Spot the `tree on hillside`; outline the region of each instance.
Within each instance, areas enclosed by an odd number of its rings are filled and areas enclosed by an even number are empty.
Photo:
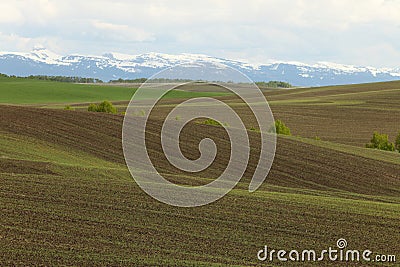
[[[288,127],[280,120],[276,120],[275,123],[275,130],[276,134],[287,135],[291,136],[291,132],[289,128],[290,127]]]
[[[394,144],[388,141],[388,135],[386,134],[379,134],[378,132],[374,132],[373,136],[370,142],[371,143],[366,144],[366,147],[369,148],[384,150],[389,151],[394,151],[395,149],[395,148]]]
[[[89,105],[88,110],[90,112],[97,112],[98,106],[98,105],[92,103],[92,104]]]
[[[395,143],[395,147],[399,152],[400,154],[400,132],[399,132],[396,138]]]
[[[88,108],[88,111],[93,112],[100,112],[116,114],[117,113],[117,109],[113,106],[111,102],[107,101],[104,101],[98,105],[94,104],[90,104]]]

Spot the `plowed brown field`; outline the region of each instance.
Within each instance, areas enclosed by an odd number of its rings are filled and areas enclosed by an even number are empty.
[[[337,151],[283,137],[278,138],[276,157],[271,171],[262,187],[256,193],[248,193],[247,188],[257,162],[259,135],[255,132],[250,132],[252,148],[250,163],[244,177],[235,189],[219,201],[206,206],[192,209],[174,208],[158,202],[145,194],[135,183],[124,164],[121,142],[122,116],[74,111],[54,110],[0,105],[0,134],[5,137],[0,145],[0,199],[2,215],[0,221],[0,264],[6,266],[16,265],[139,266],[192,266],[217,264],[238,265],[267,265],[257,260],[257,252],[266,245],[276,249],[311,249],[320,250],[335,246],[337,238],[346,238],[351,249],[369,249],[377,253],[399,254],[400,192],[400,165]],[[160,149],[159,122],[155,117],[148,126],[150,155],[159,169],[175,182],[185,184],[204,184],[204,178],[212,179],[224,169],[230,152],[229,143],[221,127],[191,123],[182,132],[182,149],[187,158],[199,157],[198,142],[204,136],[214,139],[219,148],[216,163],[198,175],[178,171],[167,162]],[[52,155],[54,160],[41,159],[47,146],[60,150]],[[60,159],[63,152],[83,163],[70,164]],[[22,145],[16,148],[15,144],[27,142],[42,149],[34,151]],[[337,266],[341,263],[324,261],[324,265]],[[98,165],[90,166],[84,162],[92,159]]]

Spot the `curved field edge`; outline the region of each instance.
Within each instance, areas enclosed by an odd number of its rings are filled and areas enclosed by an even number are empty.
[[[397,152],[385,151],[360,147],[349,145],[314,139],[294,136],[281,136],[285,138],[298,141],[320,147],[333,150],[350,154],[367,158],[381,161],[396,164],[400,164],[400,153]]]
[[[56,163],[64,165],[104,168],[125,168],[125,165],[118,164],[95,157],[92,155],[76,149],[63,146],[26,136],[3,132],[0,131],[0,159],[13,159]]]

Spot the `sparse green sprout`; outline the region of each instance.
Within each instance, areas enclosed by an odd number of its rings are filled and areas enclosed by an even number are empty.
[[[275,123],[275,133],[278,134],[282,135],[286,135],[290,136],[291,134],[291,132],[289,128],[280,120],[276,120]],[[273,132],[273,128],[271,131]]]
[[[138,111],[134,110],[136,111],[132,112],[132,115],[135,116],[144,117],[145,115],[145,111],[143,110]]]
[[[260,132],[261,131],[256,128],[252,126],[252,127],[249,128],[250,131],[256,132]]]
[[[94,104],[90,104],[88,108],[88,111],[93,112],[100,112],[116,114],[117,113],[117,109],[113,106],[111,102],[107,101],[103,101],[98,105]]]
[[[399,132],[396,138],[395,143],[395,147],[398,151],[400,154],[400,132]]]
[[[222,126],[228,127],[229,126],[228,123],[222,123],[222,124],[215,120],[210,118],[207,119],[201,123],[207,125]]]
[[[208,119],[203,122],[203,123],[207,125],[211,125],[222,126],[219,122],[213,119],[209,118]]]
[[[320,141],[322,139],[320,137],[316,136],[315,136],[314,140],[315,138],[315,140]]]
[[[69,105],[68,105],[64,107],[64,110],[76,110],[74,108]]]
[[[395,149],[395,145],[392,143],[388,141],[388,135],[386,134],[379,134],[378,132],[374,132],[373,136],[370,142],[371,143],[366,144],[366,147],[376,149],[390,151],[394,151]]]
[[[181,120],[181,117],[179,115],[175,117],[176,122],[177,121]]]

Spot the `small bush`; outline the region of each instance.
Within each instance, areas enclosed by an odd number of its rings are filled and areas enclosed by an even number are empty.
[[[317,136],[316,135],[314,139],[318,141],[321,141],[321,138]]]
[[[116,114],[117,113],[117,109],[113,106],[111,102],[107,101],[103,101],[98,105],[94,104],[90,104],[88,108],[88,111],[93,112],[100,112]]]
[[[74,108],[69,105],[68,105],[64,107],[64,110],[74,110]]]
[[[396,138],[395,143],[395,147],[400,153],[400,132],[399,132]]]
[[[93,112],[98,112],[98,106],[95,104],[90,104],[88,108],[88,111]]]
[[[115,114],[117,113],[117,109],[113,106],[111,102],[107,101],[104,101],[98,105],[98,112],[112,113]]]
[[[381,150],[392,151],[396,150],[394,144],[388,141],[388,135],[386,134],[379,134],[378,132],[374,132],[373,136],[370,142],[371,143],[366,144],[366,147],[369,148],[377,149]]]
[[[276,120],[275,123],[275,130],[276,134],[287,135],[291,136],[291,132],[289,128],[280,120]]]

